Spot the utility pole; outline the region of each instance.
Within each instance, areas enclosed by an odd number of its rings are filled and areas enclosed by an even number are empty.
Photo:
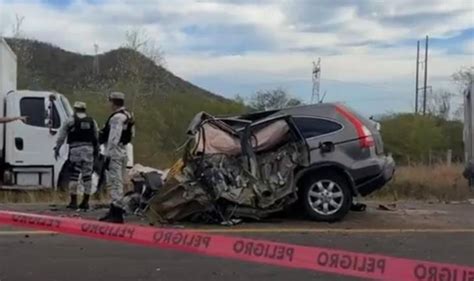
[[[418,114],[419,94],[418,96],[419,84],[419,64],[420,64],[419,60],[420,42],[418,39],[417,44],[417,48],[416,65],[416,71],[415,90],[415,114]]]
[[[312,91],[311,104],[314,104],[316,98],[317,103],[321,103],[320,94],[320,88],[321,68],[321,58],[318,58],[318,62],[317,63],[313,62],[312,80],[313,84]]]
[[[474,192],[474,175],[473,171],[474,159],[474,100],[474,82],[472,79],[467,89],[464,92],[464,130],[465,134],[464,134],[465,166],[466,176],[465,176],[468,180],[469,185]]]
[[[427,95],[427,86],[428,66],[428,40],[429,40],[428,36],[426,36],[425,43],[425,53],[424,68],[425,66],[424,75],[424,83],[423,102],[423,115],[427,114],[426,113]]]
[[[420,111],[425,116],[427,109],[427,104],[428,88],[431,88],[431,86],[428,86],[428,43],[429,38],[430,37],[426,36],[425,41],[425,56],[424,61],[420,61],[420,40],[417,41],[417,49],[416,66],[415,89],[415,112],[417,115]],[[423,87],[419,87],[419,70],[420,64],[424,64],[424,82]],[[423,90],[422,103],[420,106],[420,90]]]
[[[99,58],[98,56],[99,46],[98,44],[94,44],[94,51],[95,53],[93,61],[93,71],[94,75],[98,75],[100,70],[99,65]]]

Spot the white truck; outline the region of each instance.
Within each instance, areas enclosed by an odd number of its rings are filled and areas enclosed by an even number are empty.
[[[26,122],[19,120],[0,125],[0,189],[62,189],[67,181],[64,165],[67,159],[68,149],[66,144],[61,147],[61,157],[56,161],[54,157],[53,149],[56,143],[58,128],[74,113],[66,96],[56,92],[43,91],[17,90],[17,57],[4,39],[0,37],[0,117],[27,116]],[[129,166],[133,165],[133,148],[129,145]]]

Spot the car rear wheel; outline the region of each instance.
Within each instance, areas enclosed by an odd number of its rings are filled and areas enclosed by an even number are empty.
[[[349,212],[352,202],[352,195],[349,185],[344,177],[334,172],[325,172],[314,176],[307,181],[306,182],[303,188],[302,201],[306,214],[312,219],[318,221],[334,222],[342,219]]]

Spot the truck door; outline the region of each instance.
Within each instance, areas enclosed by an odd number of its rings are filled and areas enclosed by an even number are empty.
[[[28,116],[27,121],[16,121],[6,125],[6,149],[5,158],[7,163],[12,167],[13,177],[13,184],[21,186],[32,186],[55,187],[60,169],[64,163],[66,156],[58,161],[55,160],[53,150],[57,137],[57,131],[61,125],[64,114],[58,100],[50,99],[49,93],[43,92],[34,94],[33,95],[13,93],[7,96],[7,116]],[[63,147],[62,156],[66,153],[68,147]]]

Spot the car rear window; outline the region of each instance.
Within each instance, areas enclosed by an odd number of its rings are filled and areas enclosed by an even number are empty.
[[[325,119],[320,118],[304,117],[295,117],[294,119],[296,124],[302,135],[306,138],[310,138],[319,136],[334,132],[340,130],[342,127],[342,125],[336,122]]]

